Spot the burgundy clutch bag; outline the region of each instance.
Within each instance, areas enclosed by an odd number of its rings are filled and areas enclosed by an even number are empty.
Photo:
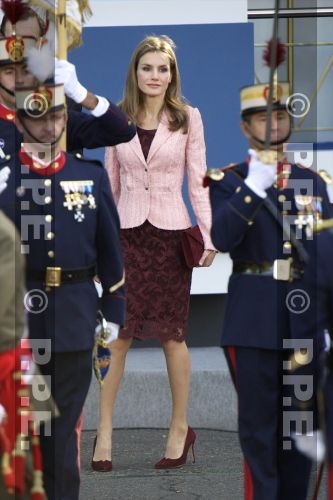
[[[197,225],[183,231],[182,236],[182,246],[186,263],[189,268],[197,267],[202,256],[204,251],[204,243],[202,235],[198,225]]]

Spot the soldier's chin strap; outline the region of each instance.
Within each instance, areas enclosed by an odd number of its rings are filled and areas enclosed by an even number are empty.
[[[22,116],[20,116],[20,121],[23,128],[35,142],[36,143],[40,144],[44,144],[43,141],[41,141],[34,136],[30,131],[26,125],[25,126],[24,120]],[[64,126],[61,132],[55,140],[50,143],[51,147],[55,145],[55,144],[59,142],[65,129],[65,127]]]
[[[10,96],[15,97],[15,95],[14,91],[12,91],[6,87],[1,83],[0,84],[0,88],[2,89],[10,95]]]
[[[272,141],[269,143],[269,147],[264,149],[269,149],[270,146],[277,146],[287,142],[289,139],[291,135],[291,129],[286,136],[281,139],[277,141]],[[266,146],[266,141],[262,140],[255,136],[256,135],[251,134],[252,139],[262,146]]]

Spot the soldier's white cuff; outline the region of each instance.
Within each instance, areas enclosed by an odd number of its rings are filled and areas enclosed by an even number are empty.
[[[119,325],[112,322],[107,322],[107,326],[108,328],[109,334],[106,339],[105,339],[107,343],[110,343],[118,339],[120,326]]]
[[[97,100],[98,98],[98,103],[95,108],[91,111],[91,114],[96,117],[99,117],[105,114],[108,109],[110,105],[108,100],[104,97],[98,96],[96,94]]]
[[[263,199],[267,197],[267,192],[257,187],[251,180],[251,179],[246,178],[244,182],[253,192]]]

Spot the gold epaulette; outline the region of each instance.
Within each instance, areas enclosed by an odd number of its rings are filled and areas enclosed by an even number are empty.
[[[220,169],[214,168],[209,168],[211,169],[207,169],[206,173],[203,179],[203,184],[202,182],[203,187],[208,187],[210,183],[210,180],[217,181],[218,181],[222,180],[224,176],[224,172]]]
[[[332,178],[328,172],[326,170],[322,169],[318,171],[319,176],[323,179],[326,184],[332,184],[333,182]]]
[[[209,185],[209,180],[218,181],[222,180],[225,174],[224,171],[229,169],[237,165],[237,163],[231,163],[226,166],[221,168],[211,168],[207,169],[207,171],[203,180],[203,186],[206,187]]]
[[[220,169],[216,168],[212,168],[207,170],[206,177],[215,181],[219,181],[223,179],[224,175],[224,172]]]

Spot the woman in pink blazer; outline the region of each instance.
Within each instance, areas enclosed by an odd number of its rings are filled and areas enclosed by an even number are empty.
[[[185,341],[188,316],[192,270],[186,266],[181,244],[182,232],[192,224],[182,196],[182,187],[186,167],[190,200],[203,236],[205,249],[200,262],[201,266],[209,266],[213,261],[215,250],[210,238],[211,214],[208,191],[203,188],[202,182],[206,169],[205,146],[203,126],[199,110],[185,104],[181,98],[179,73],[173,43],[167,36],[149,36],[144,39],[135,50],[130,63],[124,96],[120,107],[137,124],[137,135],[128,143],[106,149],[106,163],[121,222],[121,237],[124,250],[128,305],[126,326],[120,331],[118,340],[111,344],[112,355],[111,364],[101,393],[100,416],[92,464],[93,470],[112,470],[111,454],[112,412],[124,368],[126,355],[133,338],[144,340],[154,338],[160,340],[165,354],[172,396],[173,407],[169,433],[164,458],[155,464],[155,468],[172,468],[185,463],[188,451],[193,446],[196,435],[187,422],[187,410],[190,376],[190,357]]]

